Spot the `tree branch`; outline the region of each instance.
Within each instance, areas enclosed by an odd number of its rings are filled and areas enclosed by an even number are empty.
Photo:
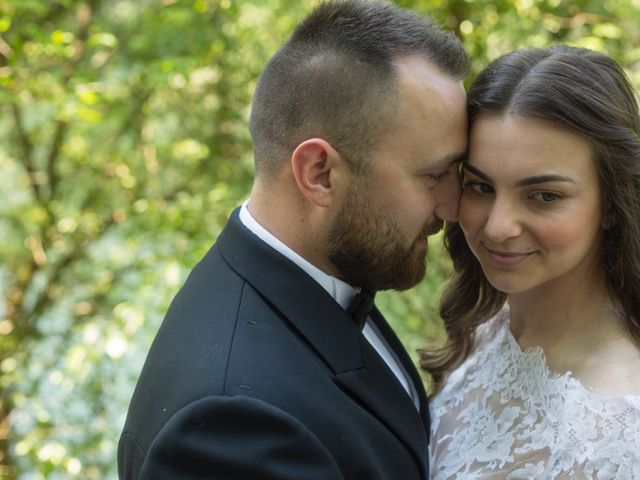
[[[40,186],[41,181],[38,177],[38,173],[33,155],[33,145],[23,124],[22,113],[16,102],[11,102],[12,110],[20,147],[21,153],[20,159],[26,169],[35,198],[40,205],[44,205],[44,203]]]
[[[51,144],[47,158],[47,176],[49,188],[49,201],[54,200],[59,180],[56,169],[56,163],[59,157],[61,146],[69,123],[63,120],[58,120],[56,123],[52,144]]]

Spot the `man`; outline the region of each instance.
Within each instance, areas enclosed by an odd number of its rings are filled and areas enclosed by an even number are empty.
[[[256,177],[249,201],[236,211],[213,247],[196,267],[173,302],[152,346],[133,397],[119,447],[119,472],[121,479],[319,479],[427,479],[428,410],[420,379],[408,356],[378,310],[369,311],[367,291],[410,288],[424,277],[427,236],[440,229],[444,220],[455,220],[459,192],[457,165],[466,148],[465,94],[460,81],[466,70],[467,59],[458,41],[428,20],[384,2],[347,1],[321,4],[305,19],[267,65],[256,87],[250,123],[255,152]]]

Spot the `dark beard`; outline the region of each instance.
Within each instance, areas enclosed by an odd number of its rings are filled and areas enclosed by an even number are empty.
[[[418,248],[415,242],[408,247],[397,223],[381,206],[375,204],[361,182],[355,181],[351,188],[331,230],[327,250],[328,257],[341,279],[353,286],[374,290],[405,290],[414,286],[423,279],[426,271],[426,250]],[[432,233],[436,226],[424,227],[420,238],[426,238],[428,233]]]

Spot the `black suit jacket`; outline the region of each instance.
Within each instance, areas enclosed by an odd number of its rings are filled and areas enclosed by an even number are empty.
[[[412,379],[420,396],[420,413],[389,368],[369,344],[353,321],[326,291],[297,266],[250,232],[240,221],[237,209],[216,243],[192,272],[173,302],[151,348],[134,393],[118,449],[118,467],[120,479],[191,479],[304,480],[363,479],[407,480],[427,478],[428,409],[420,378],[396,336],[376,309],[371,316]]]

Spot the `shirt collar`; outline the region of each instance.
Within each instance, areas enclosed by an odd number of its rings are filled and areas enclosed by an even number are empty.
[[[335,277],[330,275],[316,267],[294,251],[262,226],[250,213],[247,206],[249,199],[242,204],[239,216],[242,223],[252,232],[262,240],[284,256],[288,258],[309,275],[329,293],[342,308],[346,309],[357,292],[355,288],[343,281]]]

